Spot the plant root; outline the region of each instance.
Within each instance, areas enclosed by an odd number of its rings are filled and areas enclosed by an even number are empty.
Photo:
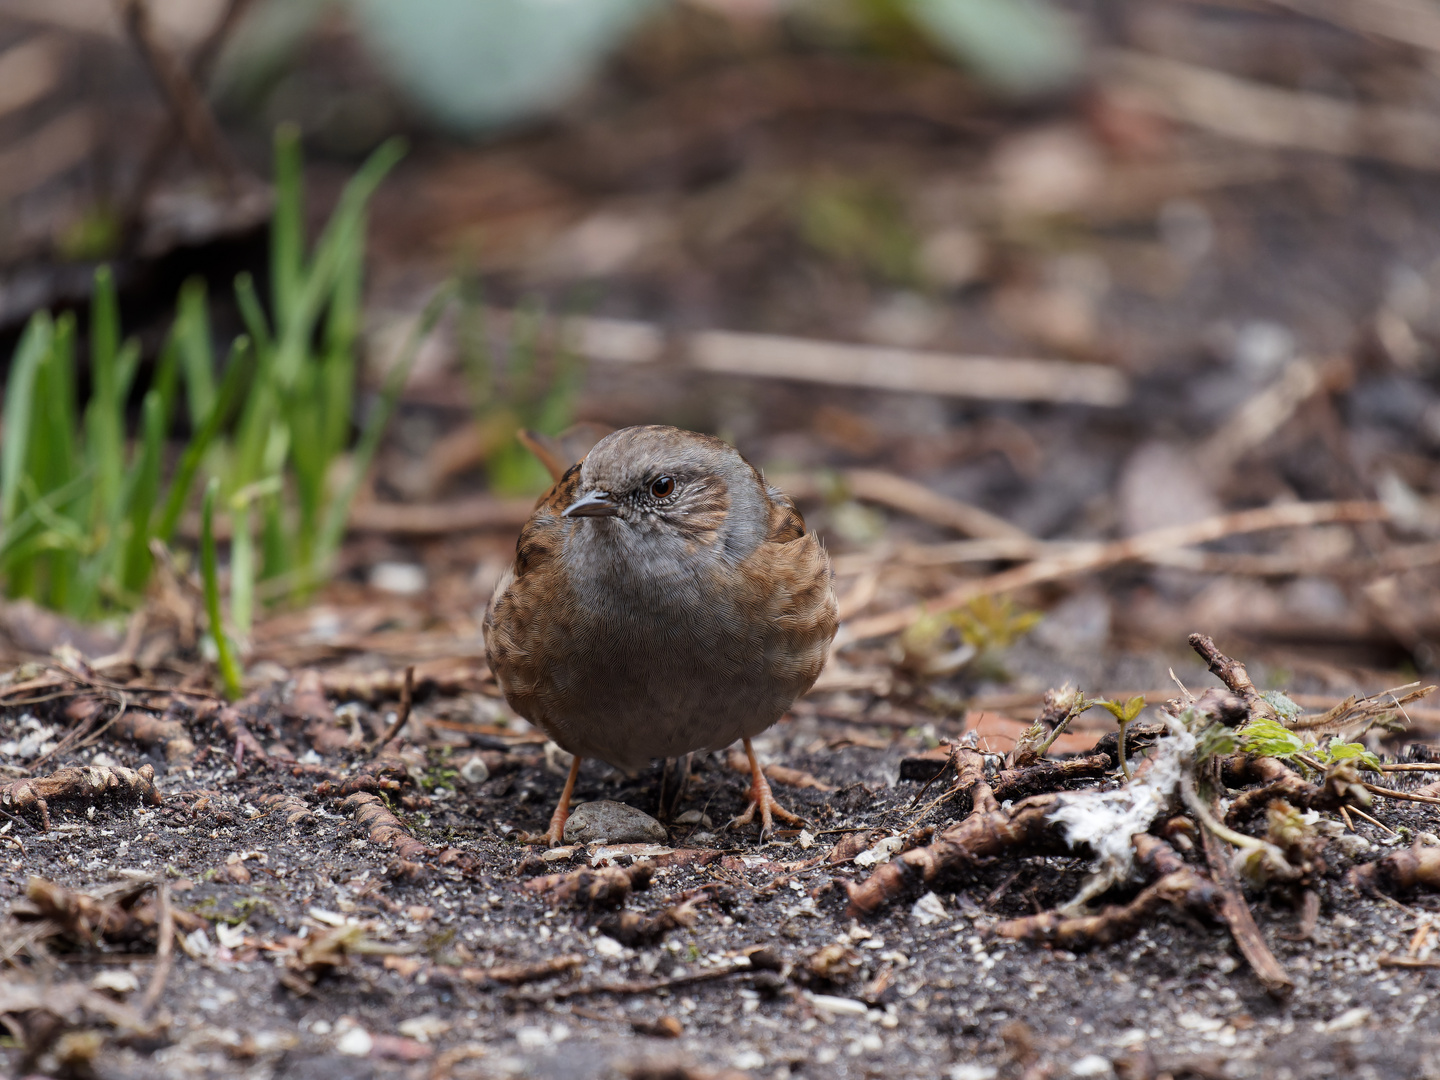
[[[68,766],[46,776],[18,780],[0,786],[0,807],[17,814],[32,810],[38,812],[43,832],[50,828],[49,803],[86,803],[95,807],[107,801],[117,801],[129,797],[151,806],[161,806],[162,798],[154,782],[154,768],[147,763],[136,770],[115,766]]]
[[[1440,891],[1440,846],[1423,846],[1418,843],[1409,849],[1394,852],[1374,862],[1351,870],[1351,883],[1370,896],[1379,893],[1401,897],[1419,888]]]
[[[310,806],[301,798],[292,794],[281,794],[272,793],[263,796],[258,800],[261,806],[266,808],[270,812],[283,814],[287,825],[292,826],[304,825],[312,828],[316,823],[316,817]]]
[[[1241,952],[1262,984],[1273,997],[1284,998],[1294,991],[1294,982],[1267,945],[1244,898],[1230,858],[1230,849],[1208,829],[1202,828],[1201,833],[1207,860],[1213,881],[1221,893],[1220,912]]]
[[[1148,834],[1138,834],[1132,838],[1139,862],[1158,877],[1127,904],[1110,906],[1095,915],[1068,917],[1054,911],[1002,922],[994,930],[998,936],[1019,940],[1048,943],[1071,950],[1107,944],[1133,936],[1159,911],[1167,907],[1213,918],[1218,912],[1219,892],[1208,878],[1186,864],[1165,841]]]
[[[648,888],[654,870],[648,865],[641,864],[625,868],[616,867],[586,868],[563,874],[548,875],[531,879],[524,884],[524,890],[534,893],[548,894],[558,901],[588,907],[619,907],[633,890],[643,890]]]
[[[976,811],[926,847],[915,848],[879,867],[861,884],[846,882],[850,916],[869,915],[903,896],[924,891],[938,881],[986,859],[1005,853],[1058,854],[1069,852],[1061,824],[1049,820],[1059,798],[1054,793],[1028,798],[1006,810]],[[993,799],[987,783],[983,794]]]
[[[404,823],[375,795],[368,792],[359,792],[349,796],[341,803],[342,809],[353,810],[356,822],[367,828],[368,838],[372,843],[392,848],[398,859],[390,868],[391,875],[415,881],[423,878],[426,872],[425,863],[437,857],[439,853],[415,837]]]

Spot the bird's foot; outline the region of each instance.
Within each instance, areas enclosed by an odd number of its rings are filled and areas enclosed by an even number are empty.
[[[565,818],[552,817],[549,827],[546,832],[542,833],[523,832],[518,834],[518,838],[521,843],[529,845],[539,844],[549,848],[563,846],[563,833]]]
[[[576,755],[572,761],[566,783],[561,796],[552,814],[547,831],[543,833],[521,833],[518,838],[523,844],[542,844],[548,848],[562,846],[564,829],[570,813],[570,804],[582,759]]]
[[[806,824],[805,819],[783,807],[774,797],[769,783],[760,767],[748,738],[744,744],[751,768],[752,780],[749,805],[745,811],[730,822],[728,828],[735,829],[751,824],[758,810],[761,825],[760,834],[762,841],[770,838],[774,831],[774,819],[778,818],[783,822],[799,826]]]

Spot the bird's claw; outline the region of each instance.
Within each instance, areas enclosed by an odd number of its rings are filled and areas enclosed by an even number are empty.
[[[548,848],[563,846],[563,823],[558,830],[553,823],[545,833],[535,833],[525,832],[519,833],[517,838],[522,844],[533,845],[542,845]]]
[[[732,820],[727,827],[733,830],[748,825],[754,820],[758,809],[760,820],[760,837],[762,841],[769,840],[774,832],[774,819],[778,818],[784,822],[798,826],[808,824],[804,818],[788,810],[775,799],[767,783],[762,781],[764,786],[752,789],[750,804],[744,812]]]

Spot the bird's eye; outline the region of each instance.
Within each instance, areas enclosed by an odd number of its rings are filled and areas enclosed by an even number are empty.
[[[667,497],[674,491],[675,485],[674,479],[667,475],[663,475],[653,480],[650,486],[650,494],[657,499],[663,499]]]

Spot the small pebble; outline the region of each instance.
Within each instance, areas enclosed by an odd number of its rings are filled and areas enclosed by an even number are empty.
[[[401,595],[413,595],[424,592],[427,582],[425,571],[421,566],[409,563],[389,562],[378,562],[371,568],[369,576],[369,585],[378,591]]]
[[[368,1056],[374,1044],[372,1037],[364,1028],[354,1027],[346,1031],[336,1040],[335,1048],[338,1053],[348,1056],[361,1057]]]
[[[668,839],[665,827],[653,817],[627,805],[609,800],[599,800],[582,804],[573,809],[564,829],[564,839],[567,844],[585,844],[602,841],[613,844],[632,843],[659,843]]]

